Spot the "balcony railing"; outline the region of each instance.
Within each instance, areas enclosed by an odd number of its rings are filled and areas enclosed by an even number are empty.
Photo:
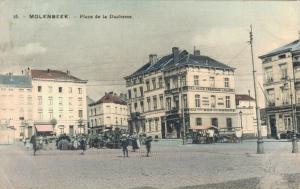
[[[235,112],[235,109],[226,109],[210,108],[185,108],[185,112],[188,112],[186,113],[191,112],[201,111],[204,112]]]
[[[179,108],[173,108],[170,110],[166,111],[166,114],[170,115],[171,114],[178,114],[179,112]]]

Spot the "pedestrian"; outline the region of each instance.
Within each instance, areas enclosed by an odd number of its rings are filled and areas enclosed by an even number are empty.
[[[82,150],[81,155],[84,155],[84,153],[86,149],[86,142],[83,136],[80,141],[80,145],[81,149]]]
[[[130,157],[128,155],[128,148],[127,150],[128,144],[129,144],[128,139],[125,134],[123,134],[120,140],[121,142],[121,144],[123,152],[123,156],[124,158],[126,154],[126,157]]]
[[[135,150],[138,149],[139,149],[137,139],[138,141],[137,136],[135,133],[131,136],[132,146],[133,152],[137,151]]]
[[[34,155],[33,153],[34,157],[35,156],[37,149],[37,145],[36,136],[34,135],[33,134],[30,140],[31,145],[32,143]]]
[[[151,153],[151,146],[152,138],[153,137],[149,136],[147,138],[146,136],[145,143],[147,152],[146,156],[149,157],[149,153]]]

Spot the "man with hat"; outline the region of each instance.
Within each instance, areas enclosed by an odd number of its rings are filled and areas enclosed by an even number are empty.
[[[128,149],[127,148],[129,144],[128,139],[125,134],[122,134],[121,139],[120,139],[123,152],[123,157],[125,157],[125,154],[127,158],[128,156]]]

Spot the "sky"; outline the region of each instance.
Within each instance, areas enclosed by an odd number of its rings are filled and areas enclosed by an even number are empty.
[[[70,70],[71,74],[80,78],[88,80],[88,95],[96,101],[106,92],[112,91],[126,93],[124,77],[132,73],[147,62],[149,54],[156,54],[161,57],[171,52],[172,47],[176,46],[192,53],[194,46],[201,51],[201,54],[209,56],[236,69],[236,93],[246,93],[250,89],[253,97],[253,84],[251,58],[249,42],[250,25],[253,25],[255,66],[257,70],[259,99],[260,107],[264,106],[262,91],[259,86],[263,84],[262,79],[261,60],[257,57],[275,48],[297,39],[300,28],[300,1],[227,1],[188,1],[170,0],[160,1],[156,0],[146,1],[117,1],[85,0],[63,1],[59,0],[43,1],[0,0],[0,73],[4,74],[10,72],[20,74],[22,69],[29,67],[36,69],[47,69]],[[70,19],[30,19],[28,14],[68,14]],[[94,16],[97,15],[130,15],[133,19],[82,19],[79,15],[89,15]],[[18,14],[18,19],[13,17]]]

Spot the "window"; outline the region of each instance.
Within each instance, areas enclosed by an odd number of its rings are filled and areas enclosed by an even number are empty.
[[[62,93],[63,90],[62,87],[59,87],[58,90],[59,93]]]
[[[140,101],[141,112],[144,112],[144,105],[143,101]]]
[[[69,87],[68,90],[69,93],[72,93],[72,87]]]
[[[78,88],[78,94],[82,94],[82,88]]]
[[[187,95],[185,93],[183,96],[183,107],[186,108],[188,107],[187,100]]]
[[[181,84],[182,88],[184,86],[186,86],[186,76],[182,76],[181,79]]]
[[[200,107],[200,95],[195,95],[195,107]]]
[[[134,103],[134,111],[137,112],[138,105],[136,104],[138,103]]]
[[[199,85],[199,76],[198,75],[194,75],[194,85],[197,86]]]
[[[143,96],[143,87],[140,87],[140,96]]]
[[[216,107],[216,97],[217,96],[213,95],[211,97],[211,107],[214,108]]]
[[[150,84],[149,80],[146,80],[146,86],[148,92],[150,89]]]
[[[212,118],[211,121],[212,126],[218,127],[218,119],[216,118]]]
[[[288,75],[287,74],[287,65],[285,64],[281,64],[279,65],[280,69],[281,79],[283,80],[287,79]]]
[[[160,108],[163,109],[164,107],[163,95],[161,95],[159,96],[160,102]]]
[[[273,82],[273,72],[272,67],[267,67],[269,68],[265,68],[265,82],[268,83]]]
[[[214,88],[215,86],[215,78],[214,77],[210,77],[209,79],[210,87]]]
[[[290,97],[289,93],[289,90],[285,88],[282,88],[282,104],[289,104],[290,100],[289,95]],[[274,91],[270,90],[268,91],[273,92]],[[271,103],[270,97],[269,100]],[[272,92],[271,94],[272,97]]]
[[[53,117],[53,110],[49,110],[49,119],[52,119]]]
[[[53,105],[53,97],[48,97],[48,105]]]
[[[196,118],[196,125],[198,126],[202,126],[202,118]]]
[[[231,107],[230,102],[230,96],[226,96],[226,101],[225,105],[226,103],[226,108],[230,108]]]
[[[132,108],[130,103],[128,104],[129,110],[129,112],[132,113]]]
[[[60,119],[63,118],[63,110],[61,108],[59,111],[59,117]]]
[[[147,98],[148,111],[152,110],[151,109],[151,102],[150,98]]]
[[[128,98],[131,99],[131,90],[129,88],[128,93]]]
[[[153,89],[156,89],[156,79],[154,78],[153,77],[152,82]]]
[[[53,87],[52,86],[48,86],[48,93],[52,93],[53,91]]]
[[[271,106],[275,105],[275,93],[274,89],[268,89],[267,91],[268,101],[268,105]],[[284,103],[285,99],[288,103],[288,95],[283,95],[284,96],[286,96],[282,99]],[[286,90],[282,88],[283,91],[282,92],[286,91],[287,94],[288,94],[288,90]]]
[[[151,120],[148,121],[149,125],[149,132],[151,132]]]
[[[278,58],[278,59],[282,59],[286,58],[286,54],[281,54],[283,55],[279,55]]]
[[[38,92],[42,92],[42,86],[38,86]]]
[[[63,105],[63,97],[59,97],[59,104],[60,106]]]
[[[175,109],[179,109],[179,96],[174,96],[173,100],[174,100]]]
[[[232,118],[227,118],[226,120],[227,128],[230,132],[232,129]]]
[[[155,131],[158,132],[158,128],[159,120],[157,118],[155,121]]]
[[[78,110],[78,114],[79,118],[82,118],[83,116],[83,110]]]
[[[170,88],[170,79],[165,79],[166,87],[167,90],[170,90],[171,86]]]
[[[153,96],[153,109],[156,110],[157,110],[157,97],[155,96]]]
[[[166,101],[167,111],[170,111],[171,109],[171,98],[167,98]]]
[[[39,120],[42,120],[43,118],[43,112],[41,111],[38,112],[39,116]]]
[[[134,93],[134,96],[136,99],[137,95],[137,89],[135,88],[133,89]]]
[[[225,88],[229,88],[229,78],[224,78],[224,84]]]
[[[178,78],[176,77],[174,78],[173,79],[173,88],[178,88]]]
[[[160,77],[158,78],[159,88],[163,88],[163,82],[162,77]]]
[[[42,105],[42,96],[38,96],[38,105]]]

